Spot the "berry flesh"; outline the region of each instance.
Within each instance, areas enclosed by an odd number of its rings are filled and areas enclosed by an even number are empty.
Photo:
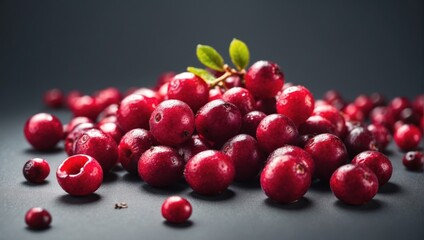
[[[43,151],[52,150],[63,137],[63,128],[62,124],[58,118],[53,115],[46,113],[38,113],[29,118],[26,122],[24,129],[24,134],[27,141],[37,150]]]
[[[361,153],[354,157],[351,163],[357,165],[364,165],[374,172],[378,180],[379,186],[383,185],[388,182],[392,175],[393,169],[392,165],[389,159],[383,154],[379,152],[375,151],[366,151]]]
[[[331,177],[330,182],[330,187],[335,196],[341,201],[347,204],[354,205],[362,205],[370,201],[376,194],[378,190],[378,180],[376,176],[372,170],[365,166],[359,165],[347,164],[337,169]]]
[[[149,98],[142,95],[136,94],[131,94],[123,99],[121,102],[117,112],[117,121],[118,125],[125,133],[136,128],[149,129],[149,119],[151,114],[157,106],[157,100],[154,98]]]
[[[47,161],[43,159],[39,158],[34,158],[26,162],[23,168],[23,174],[26,179],[30,182],[35,183],[42,183],[46,179],[50,172],[50,167]]]
[[[305,122],[312,113],[314,108],[314,99],[312,95],[308,89],[302,86],[294,86],[284,89],[282,93],[278,95],[277,100],[277,106],[276,104],[277,113],[285,115],[291,119],[297,126]]]
[[[245,76],[245,80],[246,88],[251,92],[253,96],[260,99],[267,98],[271,98],[275,96],[282,88],[284,83],[284,76],[280,69],[278,65],[272,62],[268,61],[258,61],[251,66],[247,71]]]
[[[90,194],[96,191],[100,186],[103,180],[103,173],[102,168],[98,162],[94,158],[90,156],[81,154],[77,154],[67,158],[60,165],[57,170],[56,174],[57,180],[62,189],[71,195],[76,196],[85,196]]]
[[[409,151],[417,149],[422,137],[422,134],[419,128],[411,124],[405,124],[395,130],[394,136],[394,140],[399,149],[403,151]]]
[[[269,153],[282,146],[288,144],[295,145],[298,141],[298,131],[294,123],[287,117],[283,115],[279,114],[271,114],[264,118],[259,124],[257,128],[256,135],[259,144],[265,151]]]
[[[239,109],[242,115],[244,115],[251,111],[255,110],[256,104],[255,100],[253,96],[247,89],[239,87],[235,87],[228,90],[223,94],[222,98],[223,100],[233,104]]]
[[[173,146],[179,145],[189,139],[194,131],[194,115],[190,107],[185,103],[179,100],[167,100],[160,103],[157,107],[152,113],[149,122],[150,130],[155,139],[162,145]]]
[[[56,89],[51,89],[44,93],[44,97],[43,98],[45,105],[51,108],[59,108],[63,106],[65,101],[64,93],[59,89],[55,88]]]
[[[262,120],[267,116],[265,113],[258,111],[252,111],[243,116],[242,121],[242,126],[240,132],[241,133],[248,134],[254,137],[256,137],[256,131],[257,127]]]
[[[269,160],[262,172],[260,178],[260,182],[262,189],[269,198],[280,203],[290,203],[299,200],[307,191],[311,183],[311,174],[307,166],[304,165],[303,162],[294,156],[290,155],[279,155]]]
[[[230,158],[222,152],[211,150],[207,150],[197,154],[190,159],[185,166],[184,175],[187,182],[194,191],[203,195],[216,195],[226,190],[235,178],[235,168]]]
[[[411,152],[407,152],[403,157],[402,162],[405,167],[410,170],[417,171],[421,170],[423,169],[424,161],[424,156],[423,152],[419,151],[409,151]]]
[[[167,187],[178,182],[182,178],[184,169],[184,162],[182,158],[175,149],[169,147],[163,146],[155,146],[146,151],[142,154],[138,163],[138,172],[140,177],[147,183],[152,186],[157,187]]]
[[[178,224],[186,222],[188,220],[192,213],[192,207],[190,203],[184,198],[177,196],[172,196],[170,197],[169,197],[164,201],[162,205],[161,210],[162,215],[168,222]]]
[[[29,228],[34,229],[45,229],[49,227],[52,220],[51,214],[46,210],[42,208],[38,207],[36,207],[28,210],[25,215],[25,221]]]

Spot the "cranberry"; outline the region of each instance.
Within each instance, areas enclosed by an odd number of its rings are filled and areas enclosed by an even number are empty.
[[[308,89],[302,86],[295,86],[285,89],[277,98],[277,103],[276,107],[277,109],[277,113],[285,115],[291,119],[297,126],[301,124],[306,121],[311,114],[314,108],[314,98]]]
[[[96,102],[100,109],[104,109],[108,106],[112,104],[119,104],[122,98],[122,95],[118,89],[113,87],[108,87],[110,88],[103,89],[96,93],[94,95]]]
[[[92,123],[83,123],[76,125],[73,129],[67,136],[65,139],[65,145],[64,143],[65,152],[66,152],[68,156],[70,156],[74,154],[75,143],[78,139],[85,131],[95,128],[95,125]]]
[[[117,122],[119,127],[125,132],[129,132],[127,131],[137,128],[149,129],[149,119],[151,114],[157,106],[157,100],[153,98],[148,98],[142,95],[135,94],[131,94],[122,100],[118,109],[117,116]]]
[[[197,113],[195,117],[195,124],[197,132],[203,137],[213,142],[218,143],[223,143],[230,138],[236,135],[239,131],[241,127],[241,116],[240,112],[237,107],[230,103],[226,102],[222,100],[215,100],[208,103],[201,108]]]
[[[169,222],[178,224],[186,222],[188,220],[192,213],[192,207],[190,203],[184,198],[177,196],[171,196],[166,199],[162,205],[161,210],[162,216]]]
[[[179,145],[190,138],[194,131],[194,115],[190,107],[185,103],[179,100],[167,100],[160,103],[151,115],[149,122],[150,130],[155,139],[162,145],[173,146]]]
[[[236,75],[234,75],[227,77],[224,81],[224,86],[228,89],[230,89],[236,87],[243,87],[243,82],[240,76]]]
[[[36,149],[42,151],[50,150],[54,148],[58,142],[62,139],[63,135],[63,128],[62,124],[58,118],[51,114],[45,113],[38,113],[29,118],[26,122],[24,129],[24,134],[28,142]]]
[[[86,131],[79,137],[75,143],[74,150],[74,154],[86,154],[96,159],[102,167],[104,173],[109,172],[116,164],[118,160],[117,144],[113,139],[106,134],[101,131],[97,129],[91,129]]]
[[[227,189],[232,182],[235,176],[235,168],[230,158],[222,152],[211,150],[207,150],[199,153],[192,157],[187,163],[184,171],[184,175],[187,182],[194,191],[200,194],[207,195],[215,195],[220,193]]]
[[[216,88],[211,88],[209,91],[209,95],[208,102],[218,99],[222,99],[223,94],[223,90],[219,87],[214,87]]]
[[[329,90],[324,94],[323,99],[326,102],[331,106],[337,109],[338,110],[340,110],[344,108],[346,104],[341,94],[336,90]]]
[[[102,109],[97,103],[95,98],[87,95],[83,96],[77,97],[71,102],[73,103],[69,106],[74,116],[75,117],[80,116],[84,116],[89,118],[93,120],[96,120],[98,115],[102,110]]]
[[[307,191],[311,183],[311,174],[308,167],[299,159],[292,155],[279,155],[269,160],[262,172],[260,178],[260,182],[263,192],[271,199],[280,203],[290,203],[299,200]]]
[[[312,116],[308,118],[305,122],[300,125],[298,129],[300,134],[303,135],[315,135],[324,133],[328,133],[335,134],[336,130],[334,124],[333,124],[328,120],[327,119],[317,115],[316,116]]]
[[[277,112],[276,107],[276,98],[274,97],[270,98],[262,99],[257,100],[256,105],[256,109],[268,115],[273,114]]]
[[[178,151],[178,152],[183,158],[185,163],[189,161],[188,160],[199,152],[207,150],[211,148],[211,144],[209,142],[202,138],[198,135],[194,135],[189,139],[179,146]]]
[[[379,152],[375,151],[364,151],[354,157],[351,163],[354,164],[358,165],[362,165],[362,164],[366,166],[374,172],[378,180],[379,186],[383,185],[388,182],[392,175],[393,169],[392,165],[389,159],[383,154]]]
[[[378,190],[378,180],[374,172],[367,167],[362,165],[347,164],[337,169],[331,177],[330,182],[330,187],[335,196],[344,203],[354,205],[361,205],[366,203],[370,201],[376,194]]]
[[[114,117],[116,118],[119,105],[117,104],[112,104],[103,109],[103,111],[99,114],[98,119],[101,121],[105,119],[106,118],[110,117]]]
[[[289,118],[284,115],[278,114],[271,114],[264,118],[260,123],[257,128],[256,135],[258,142],[262,149],[269,153],[282,146],[286,144],[296,144],[298,141],[298,131],[295,125]]]
[[[292,82],[285,82],[282,88],[282,90],[284,90],[290,87],[295,86]]]
[[[74,90],[70,91],[67,95],[66,99],[66,103],[69,108],[73,105],[74,101],[78,99],[78,98],[82,96],[82,93],[81,92],[76,90]]]
[[[245,83],[246,87],[252,94],[254,96],[261,99],[274,97],[282,88],[284,83],[284,76],[280,69],[278,65],[272,62],[268,61],[257,61],[248,69],[245,75]]]
[[[56,89],[51,89],[44,93],[44,97],[43,98],[45,105],[51,108],[59,108],[63,106],[64,104],[64,94],[60,89],[54,88]]]
[[[100,186],[103,180],[103,173],[102,168],[98,162],[93,157],[86,155],[81,154],[77,154],[67,158],[60,165],[57,170],[56,174],[57,180],[62,189],[71,195],[76,196],[85,196],[90,194],[96,191]]]
[[[158,95],[159,95],[161,100],[168,100],[168,96],[167,95],[169,83],[168,81],[167,83],[165,83],[161,86],[160,87],[157,91]]]
[[[382,125],[371,124],[367,126],[367,130],[370,131],[372,135],[375,140],[378,147],[379,151],[384,151],[390,142],[392,138],[390,133],[388,129]]]
[[[163,146],[155,146],[146,151],[142,154],[138,163],[138,172],[140,177],[147,183],[152,186],[157,187],[167,187],[177,182],[182,178],[183,174],[184,166],[184,162],[182,158],[175,149],[169,147]]]
[[[235,181],[247,181],[253,179],[257,176],[263,165],[264,160],[264,156],[260,150],[256,139],[249,135],[244,134],[240,134],[228,140],[224,145],[221,150],[224,153],[229,156],[234,164],[235,170]]]
[[[117,124],[117,117],[115,116],[110,116],[106,117],[97,122],[97,126],[99,126],[106,123],[113,123]]]
[[[394,116],[397,118],[399,118],[400,114],[404,109],[412,107],[411,106],[411,104],[407,97],[397,97],[393,99],[392,100],[389,104],[389,106],[393,112]]]
[[[381,106],[373,109],[370,114],[370,119],[371,123],[384,126],[390,130],[391,130],[396,120],[395,116],[394,116],[393,112],[390,108],[382,106]]]
[[[357,107],[359,111],[363,113],[364,117],[368,116],[374,105],[372,98],[367,96],[367,95],[362,94],[364,95],[360,95],[355,99],[353,104]]]
[[[161,74],[158,78],[156,84],[156,88],[154,89],[158,90],[163,84],[170,82],[173,79],[176,74],[175,72],[165,72]]]
[[[209,94],[209,88],[207,83],[202,79],[193,74],[194,73],[185,72],[177,75],[169,82],[168,88],[167,95],[169,99],[175,99],[180,100],[186,103],[190,106],[194,113],[201,107],[208,102]]]
[[[271,153],[268,157],[267,161],[271,161],[270,160],[279,156],[290,155],[297,158],[308,168],[310,173],[312,177],[315,171],[315,163],[310,153],[299,147],[290,145],[286,145],[282,147],[277,149]]]
[[[342,141],[336,136],[328,133],[318,135],[310,139],[307,143],[304,148],[311,155],[314,160],[315,166],[315,176],[321,180],[328,181],[335,170],[347,162],[348,156],[346,148]]]
[[[42,183],[46,179],[50,172],[50,168],[48,163],[46,160],[39,158],[33,158],[26,162],[23,168],[23,174],[27,181],[34,183]]]
[[[406,168],[414,171],[418,171],[423,169],[424,161],[424,156],[423,152],[419,151],[411,151],[409,152],[408,152],[404,155],[402,160],[403,164]]]
[[[359,107],[352,103],[347,105],[346,105],[343,110],[344,116],[346,120],[363,122],[365,118],[365,116],[363,112]]]
[[[241,133],[248,134],[254,137],[256,137],[256,131],[257,127],[262,120],[263,119],[266,117],[266,114],[262,112],[258,111],[252,111],[243,116],[242,121],[242,126],[240,132]]]
[[[157,92],[151,89],[147,88],[140,88],[133,92],[133,94],[137,94],[142,95],[149,98],[154,98],[158,100],[158,102],[161,102],[163,100],[163,96],[162,96]]]
[[[420,115],[411,108],[405,108],[400,112],[399,119],[404,122],[410,124],[419,125],[420,117]]]
[[[372,133],[369,131],[364,127],[360,126],[361,127],[356,127],[351,130],[347,135],[344,140],[344,142],[348,151],[351,156],[355,156],[361,152],[369,150],[378,150],[376,141],[373,137]]]
[[[98,129],[109,136],[110,136],[118,145],[123,135],[123,133],[121,129],[119,128],[115,122],[102,122],[97,125]]]
[[[394,134],[394,140],[399,149],[403,151],[409,151],[417,149],[422,137],[422,134],[419,128],[414,125],[410,124],[406,124],[396,129],[396,130]]]
[[[74,128],[78,125],[82,123],[93,123],[93,120],[89,118],[81,116],[80,117],[76,117],[72,118],[70,122],[68,123],[64,129],[64,133],[65,137],[71,132],[72,132]]]
[[[370,98],[373,104],[373,107],[383,106],[386,105],[386,98],[380,93],[372,93],[370,96]]]
[[[255,100],[252,95],[247,89],[239,87],[235,87],[228,90],[223,94],[222,98],[223,100],[233,104],[239,109],[242,115],[244,115],[251,111],[255,110],[256,104]]]
[[[345,136],[347,131],[344,118],[343,117],[339,111],[335,108],[331,106],[329,106],[322,105],[314,108],[312,115],[317,115],[327,119],[328,120],[335,126],[336,135],[341,138]]]
[[[38,207],[36,207],[28,210],[25,215],[25,221],[29,228],[34,229],[45,229],[49,227],[52,220],[51,214],[46,210],[42,208]]]
[[[420,116],[423,117],[424,113],[424,94],[417,95],[413,102],[412,105],[413,110]]]

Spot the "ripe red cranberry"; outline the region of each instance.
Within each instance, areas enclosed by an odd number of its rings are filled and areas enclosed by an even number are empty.
[[[184,198],[177,196],[172,196],[170,197],[169,197],[164,201],[162,205],[161,210],[162,215],[168,222],[178,224],[186,222],[188,220],[192,213],[192,207],[190,203]]]
[[[211,88],[209,91],[209,95],[208,102],[218,99],[222,99],[223,94],[224,90],[223,90],[219,87],[214,87],[216,88]]]
[[[415,113],[416,112],[419,116],[423,117],[424,113],[424,94],[421,94],[417,96],[416,97],[412,103],[412,107]]]
[[[376,194],[378,190],[378,180],[376,176],[372,170],[365,166],[361,165],[346,164],[337,169],[331,177],[330,182],[330,187],[335,196],[344,203],[352,205],[361,205],[366,203],[370,201]]]
[[[195,126],[198,133],[203,137],[213,142],[218,143],[223,143],[230,138],[236,135],[239,131],[241,127],[241,114],[237,107],[230,103],[226,102],[222,100],[215,100],[208,103],[201,108],[197,113],[195,117]]]
[[[228,140],[223,146],[221,150],[224,154],[228,155],[234,164],[235,170],[235,181],[247,181],[255,178],[259,173],[263,165],[264,161],[264,156],[260,149],[256,139],[249,135],[244,134],[240,134]]]
[[[346,120],[353,121],[363,122],[365,118],[365,114],[363,112],[359,107],[352,103],[346,105],[343,110],[344,116]]]
[[[420,117],[420,115],[411,108],[406,108],[402,110],[399,116],[399,119],[404,122],[410,124],[419,125]]]
[[[369,131],[364,127],[360,126],[361,127],[356,127],[349,131],[347,135],[344,140],[344,142],[348,151],[351,156],[355,156],[361,152],[369,150],[378,150],[378,146],[375,139],[373,137],[372,133]]]
[[[172,146],[176,146],[182,143],[190,138],[194,131],[194,115],[190,107],[185,103],[179,100],[165,100],[158,105],[156,109],[152,113],[149,122],[150,130],[155,139],[162,145]]]
[[[379,152],[375,151],[364,151],[354,157],[351,163],[357,165],[362,165],[362,164],[366,166],[374,172],[378,180],[379,186],[383,185],[388,182],[392,175],[393,169],[391,162],[385,155]]]
[[[70,109],[73,104],[73,102],[77,99],[82,96],[82,93],[80,91],[76,90],[73,90],[69,92],[66,97],[66,104]]]
[[[347,162],[348,156],[346,148],[342,141],[336,136],[328,133],[318,135],[310,139],[307,143],[304,148],[312,157],[314,159],[315,167],[315,176],[321,180],[328,181],[335,170]]]
[[[99,108],[103,110],[104,109],[108,106],[112,104],[119,104],[122,98],[122,95],[118,89],[113,87],[108,87],[110,88],[103,89],[94,94],[94,97],[96,101],[96,103],[99,107]]]
[[[73,129],[67,136],[65,139],[64,147],[66,152],[68,156],[74,155],[75,142],[79,139],[78,138],[86,131],[95,128],[95,125],[92,123],[81,123],[77,125],[73,128]]]
[[[410,124],[406,124],[396,129],[396,130],[394,134],[394,140],[399,149],[403,151],[409,151],[417,149],[418,146],[422,138],[422,134],[419,128],[414,125]]]
[[[423,169],[424,161],[424,156],[423,152],[419,151],[409,151],[404,155],[402,160],[403,164],[407,169],[415,171],[418,171]]]
[[[110,136],[118,145],[123,135],[123,133],[121,129],[119,128],[115,122],[102,122],[97,125],[97,128],[109,136]]]
[[[380,93],[375,92],[370,95],[370,98],[373,104],[373,108],[380,106],[382,106],[386,105],[386,98]]]
[[[328,120],[335,126],[336,134],[338,137],[343,138],[346,134],[347,131],[344,118],[343,117],[339,110],[331,106],[322,105],[314,108],[312,115],[317,115],[322,117]]]
[[[102,110],[102,109],[97,103],[95,98],[91,96],[85,95],[83,96],[77,97],[73,100],[71,106],[70,104],[70,108],[74,116],[74,117],[83,116],[87,117],[93,120],[96,120],[98,115]]]
[[[34,183],[42,183],[46,179],[50,172],[50,167],[47,161],[43,159],[39,158],[33,158],[26,162],[23,168],[23,174],[27,181]]]
[[[268,115],[277,113],[276,106],[276,99],[275,97],[271,97],[273,98],[260,99],[256,101],[256,109],[259,111],[263,112]]]
[[[374,105],[372,98],[366,95],[362,94],[363,95],[359,95],[354,101],[353,104],[363,113],[364,117],[368,116],[371,110],[373,109]]]
[[[340,93],[336,90],[329,90],[324,94],[323,99],[326,102],[331,106],[337,109],[338,110],[340,110],[344,108],[346,104],[345,101]]]
[[[70,122],[64,127],[64,133],[65,137],[78,125],[82,123],[93,123],[93,120],[89,118],[81,116],[80,117],[76,117],[72,118]]]
[[[247,89],[239,87],[235,87],[228,90],[223,94],[222,99],[235,105],[240,111],[242,115],[244,115],[251,111],[255,110],[256,104],[255,100],[253,96]]]
[[[118,157],[119,161],[124,169],[133,174],[138,174],[138,162],[142,154],[154,145],[155,141],[152,134],[147,130],[138,128],[128,131],[122,138],[118,146]]]
[[[118,160],[117,144],[113,139],[106,134],[101,131],[97,129],[91,129],[86,131],[79,137],[75,143],[74,150],[74,154],[85,154],[91,156],[97,160],[102,167],[104,173],[109,172],[116,164]]]
[[[285,115],[288,117],[298,126],[307,120],[306,119],[311,115],[314,108],[314,98],[310,91],[306,88],[302,86],[295,86],[285,89],[277,98],[277,103],[276,107],[277,109],[277,113]]]
[[[200,194],[207,195],[215,195],[225,191],[232,182],[235,176],[235,168],[230,158],[222,152],[211,150],[206,150],[197,154],[190,159],[185,166],[184,175],[187,182],[194,191]]]
[[[271,98],[275,96],[282,88],[284,83],[284,75],[277,64],[269,61],[256,61],[247,71],[245,77],[245,83],[246,87],[252,94],[254,96],[261,99],[266,98]]]
[[[298,159],[308,168],[310,173],[312,177],[313,176],[315,171],[315,163],[310,153],[299,147],[290,145],[286,145],[282,147],[277,149],[271,153],[268,157],[267,161],[269,161],[274,158],[281,156],[288,155],[290,155],[297,158]]]
[[[97,126],[99,126],[106,123],[113,123],[117,124],[117,117],[115,116],[109,116],[105,118],[104,118],[101,120],[97,122]]]
[[[34,229],[45,229],[49,227],[52,220],[51,214],[46,210],[42,208],[38,207],[36,207],[28,210],[25,215],[25,221],[29,228]]]
[[[396,120],[395,116],[394,116],[393,112],[390,108],[382,106],[381,106],[373,109],[370,113],[370,122],[377,125],[382,125],[391,130]]]
[[[202,138],[198,135],[192,135],[190,139],[189,139],[179,146],[178,151],[178,153],[183,157],[185,164],[192,157],[198,153],[207,150],[211,148],[211,144],[209,142]]]
[[[378,147],[379,151],[384,151],[390,142],[392,138],[390,133],[388,129],[382,125],[371,124],[367,126],[367,130],[370,131],[372,135],[375,140]]]
[[[116,118],[119,105],[117,104],[112,104],[103,109],[103,111],[99,114],[98,118],[100,122],[106,118],[110,117],[114,117]]]
[[[117,116],[117,122],[119,127],[125,132],[127,132],[133,129],[138,128],[149,129],[149,119],[151,114],[157,106],[157,100],[154,98],[148,98],[142,95],[135,94],[131,94],[122,100],[118,109]]]
[[[103,180],[103,173],[102,168],[98,162],[93,157],[86,155],[81,154],[77,154],[67,158],[60,165],[57,170],[56,174],[57,180],[62,189],[71,195],[76,196],[85,196],[90,194],[96,191],[100,186]]]
[[[142,95],[149,98],[156,98],[160,103],[163,99],[163,97],[157,92],[151,89],[147,88],[139,88],[132,93],[133,94],[137,94]]]
[[[278,114],[271,114],[264,118],[259,124],[256,133],[257,140],[262,149],[269,153],[282,146],[286,144],[290,144],[295,145],[299,139],[298,131],[295,125],[289,118],[284,115]]]
[[[63,128],[62,124],[59,119],[55,116],[51,114],[45,113],[38,113],[29,118],[26,123],[24,127],[24,134],[28,142],[36,149],[41,151],[45,151],[53,149],[56,145],[63,137]]]
[[[300,125],[298,129],[300,134],[303,135],[315,135],[324,133],[328,133],[335,134],[336,132],[335,126],[328,120],[327,119],[317,115],[313,115],[315,116],[310,116],[305,122]]]
[[[242,126],[240,132],[241,133],[248,134],[256,138],[256,131],[257,127],[262,120],[263,119],[266,117],[266,114],[262,112],[258,111],[252,111],[243,116],[242,121]]]
[[[397,97],[393,99],[392,100],[388,106],[390,107],[394,114],[395,118],[399,118],[400,114],[403,110],[407,108],[411,108],[411,102],[405,97]]]
[[[165,72],[161,74],[158,78],[156,82],[156,85],[155,90],[157,90],[164,84],[169,82],[173,79],[176,74],[177,73],[173,72],[169,71],[171,72]]]
[[[175,149],[165,146],[155,146],[146,151],[142,154],[138,163],[138,172],[140,177],[147,183],[152,186],[157,187],[167,187],[178,182],[182,178],[184,169],[184,162],[182,158]]]
[[[162,86],[161,85],[157,91],[158,95],[159,95],[161,100],[168,100],[168,96],[167,95],[169,83],[168,81],[166,84],[165,82]]]
[[[271,199],[280,203],[290,203],[299,200],[307,191],[311,183],[311,174],[308,167],[299,159],[292,155],[279,155],[269,160],[262,172],[260,178],[260,182],[263,192]]]
[[[228,89],[230,89],[236,87],[243,87],[243,82],[240,76],[236,75],[234,75],[227,77],[224,81],[224,86]]]
[[[55,88],[56,89],[51,89],[45,92],[43,98],[45,105],[51,108],[61,108],[64,104],[65,100],[64,97],[64,93],[59,89]]]
[[[168,99],[175,99],[180,100],[186,103],[190,106],[194,113],[204,105],[208,102],[209,96],[209,88],[207,83],[202,79],[193,74],[194,73],[185,72],[177,75],[169,82],[168,89],[167,93]]]

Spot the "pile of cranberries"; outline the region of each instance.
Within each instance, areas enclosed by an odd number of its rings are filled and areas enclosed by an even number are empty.
[[[424,128],[424,94],[419,95],[412,101],[404,97],[397,97],[388,102],[381,94],[361,95],[351,102],[347,101],[335,90],[327,91],[322,99],[316,99],[307,87],[285,82],[284,74],[276,63],[269,61],[257,61],[247,69],[249,57],[247,46],[236,38],[230,45],[230,53],[235,69],[223,63],[222,58],[212,47],[199,45],[197,51],[199,59],[207,68],[203,69],[189,67],[187,72],[162,74],[154,88],[134,88],[124,94],[114,87],[100,90],[91,95],[84,95],[78,91],[70,92],[66,95],[56,88],[45,93],[44,101],[47,106],[57,108],[65,106],[72,112],[74,117],[64,125],[53,114],[39,113],[29,118],[24,127],[25,137],[34,148],[41,151],[53,150],[61,141],[68,156],[56,170],[57,181],[64,191],[74,196],[86,196],[97,190],[101,185],[104,176],[118,163],[128,172],[138,176],[152,186],[160,188],[172,186],[183,178],[195,193],[206,195],[216,195],[225,191],[233,181],[259,181],[266,196],[277,202],[285,204],[294,202],[303,197],[315,180],[328,183],[335,196],[345,204],[358,205],[367,203],[376,195],[378,188],[388,182],[392,174],[392,163],[384,153],[392,137],[400,151],[406,152],[403,162],[408,169],[421,170],[424,164],[423,153],[418,150]],[[170,223],[182,223],[190,217],[192,210],[190,203],[186,199],[173,195],[165,201],[162,207],[162,214]],[[49,173],[49,165],[44,159],[33,159],[25,164],[23,172],[29,182],[42,183]],[[50,222],[50,216],[37,208],[37,213],[27,215],[27,223],[31,226],[44,226]],[[43,223],[32,223],[31,216],[42,219]]]

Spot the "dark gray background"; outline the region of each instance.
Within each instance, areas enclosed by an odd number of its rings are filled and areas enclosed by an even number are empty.
[[[195,46],[199,43],[213,45],[228,61],[227,46],[234,37],[244,40],[250,48],[252,61],[264,59],[275,61],[282,67],[288,81],[308,86],[317,98],[330,88],[338,89],[350,100],[360,93],[381,92],[390,98],[399,95],[411,97],[424,92],[423,69],[423,1],[413,1],[214,1],[4,1],[0,2],[0,99],[2,106],[0,149],[0,239],[231,239],[356,239],[360,237],[379,239],[422,239],[424,235],[424,173],[411,173],[403,169],[400,162],[401,154],[391,145],[391,159],[395,168],[391,183],[384,187],[370,204],[357,208],[348,207],[336,201],[327,187],[315,184],[299,203],[285,206],[276,206],[268,202],[258,186],[232,185],[230,191],[217,198],[205,199],[193,194],[185,185],[166,191],[149,188],[135,178],[131,178],[119,169],[108,177],[106,182],[93,197],[79,199],[69,198],[57,184],[53,173],[65,156],[63,152],[41,153],[31,150],[21,134],[24,122],[30,115],[42,111],[51,111],[42,107],[41,96],[45,90],[56,86],[65,90],[79,89],[87,93],[109,86],[116,86],[122,90],[132,86],[151,86],[161,72],[172,70],[181,73],[188,65],[200,66],[195,56]],[[186,197],[192,202],[194,209],[191,224],[178,228],[166,225],[161,218],[159,208],[164,198],[174,192]],[[53,168],[46,185],[30,186],[22,178],[21,169],[25,161],[32,157],[46,157]],[[47,231],[35,232],[26,229],[23,220],[25,211],[32,206],[45,206],[53,215],[52,228]],[[128,202],[130,209],[114,210],[113,204],[120,201]],[[70,113],[63,111],[52,111],[65,122],[70,119]]]

